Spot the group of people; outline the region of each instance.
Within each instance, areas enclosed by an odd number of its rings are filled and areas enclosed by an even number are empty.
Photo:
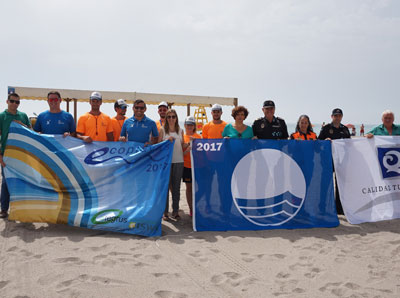
[[[170,175],[169,189],[172,195],[172,211],[171,216],[176,220],[180,219],[179,211],[180,191],[181,179],[186,185],[186,196],[190,211],[192,216],[192,182],[190,152],[192,140],[196,138],[211,139],[229,138],[252,139],[267,139],[282,140],[290,138],[296,140],[330,140],[348,138],[352,137],[348,128],[341,123],[343,116],[343,111],[337,108],[332,111],[330,123],[323,126],[318,136],[314,133],[310,118],[306,115],[301,115],[297,121],[296,130],[289,136],[286,123],[282,118],[275,116],[275,103],[271,100],[264,101],[262,109],[264,116],[255,120],[252,126],[247,126],[244,122],[250,112],[243,106],[238,106],[232,109],[233,124],[228,124],[222,120],[222,107],[218,104],[214,104],[211,109],[212,121],[204,125],[201,135],[196,132],[196,119],[192,116],[188,116],[184,122],[184,131],[180,126],[177,112],[169,107],[166,102],[161,102],[158,106],[158,113],[160,117],[156,122],[144,115],[147,109],[145,101],[138,99],[133,104],[133,116],[129,118],[125,116],[127,111],[128,105],[124,99],[119,99],[113,104],[116,115],[112,118],[100,111],[102,96],[100,92],[92,92],[89,102],[91,107],[90,111],[81,116],[78,120],[77,127],[71,114],[61,110],[62,97],[58,91],[52,91],[47,94],[49,110],[41,113],[37,118],[33,128],[38,133],[77,137],[87,144],[93,141],[132,141],[141,143],[145,146],[167,140],[174,141],[173,154]],[[31,129],[31,124],[26,114],[19,111],[20,97],[15,93],[10,93],[7,99],[7,109],[0,113],[0,134],[1,138],[0,163],[2,167],[1,204],[0,218],[7,218],[10,198],[3,170],[5,166],[3,158],[11,122],[15,121]],[[393,111],[385,110],[382,115],[382,124],[376,127],[365,135],[369,138],[378,135],[400,135],[400,126],[394,124],[394,115]],[[163,219],[167,221],[170,217],[168,194]],[[337,191],[336,200],[338,213],[343,213]]]

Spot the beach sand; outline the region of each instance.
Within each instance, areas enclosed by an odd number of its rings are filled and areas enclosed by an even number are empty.
[[[372,297],[400,297],[400,220],[351,225],[341,215],[339,227],[328,229],[312,229],[218,232],[193,232],[182,184],[181,199],[181,221],[163,222],[163,237],[147,238],[118,233],[104,232],[60,225],[21,223],[0,220],[1,261],[0,297]]]

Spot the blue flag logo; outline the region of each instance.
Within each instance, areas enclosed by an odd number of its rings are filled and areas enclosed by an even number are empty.
[[[306,192],[306,182],[302,170],[298,165],[290,156],[279,150],[271,149],[259,149],[251,152],[244,156],[238,163],[233,172],[231,184],[233,200],[240,213],[249,221],[254,224],[261,226],[277,226],[289,221],[298,213],[303,204]],[[253,166],[249,167],[252,162],[257,161]]]
[[[379,162],[383,179],[389,178],[396,177],[400,176],[400,148],[398,147],[379,147],[377,148],[378,158]]]

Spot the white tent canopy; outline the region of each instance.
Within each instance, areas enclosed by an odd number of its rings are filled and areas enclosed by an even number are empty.
[[[8,87],[9,91],[17,93],[21,99],[34,100],[47,100],[47,94],[51,91],[58,91],[64,100],[76,100],[79,102],[88,102],[90,95],[93,91],[98,91],[102,94],[103,102],[107,102],[114,103],[117,99],[121,98],[125,99],[128,103],[132,103],[137,99],[142,99],[148,104],[153,105],[157,105],[162,101],[164,101],[171,105],[184,106],[190,105],[191,106],[210,106],[213,104],[217,103],[221,105],[236,106],[237,104],[237,98],[225,97],[198,96],[190,95],[161,94],[151,93],[127,92],[91,90],[82,90],[62,89],[52,88],[54,89],[44,88],[20,87]]]

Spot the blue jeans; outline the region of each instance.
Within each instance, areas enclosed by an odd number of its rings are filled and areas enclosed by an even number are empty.
[[[10,200],[10,196],[6,182],[6,180],[4,174],[4,169],[2,166],[1,171],[2,178],[1,189],[1,198],[0,196],[1,204],[1,211],[8,211],[9,207]]]
[[[170,192],[171,190],[172,198],[172,211],[177,213],[179,211],[180,191],[181,182],[183,171],[183,162],[181,163],[172,163],[171,166],[170,176],[169,187]],[[168,212],[169,210],[169,196],[167,193],[167,198],[166,207],[164,212]]]

